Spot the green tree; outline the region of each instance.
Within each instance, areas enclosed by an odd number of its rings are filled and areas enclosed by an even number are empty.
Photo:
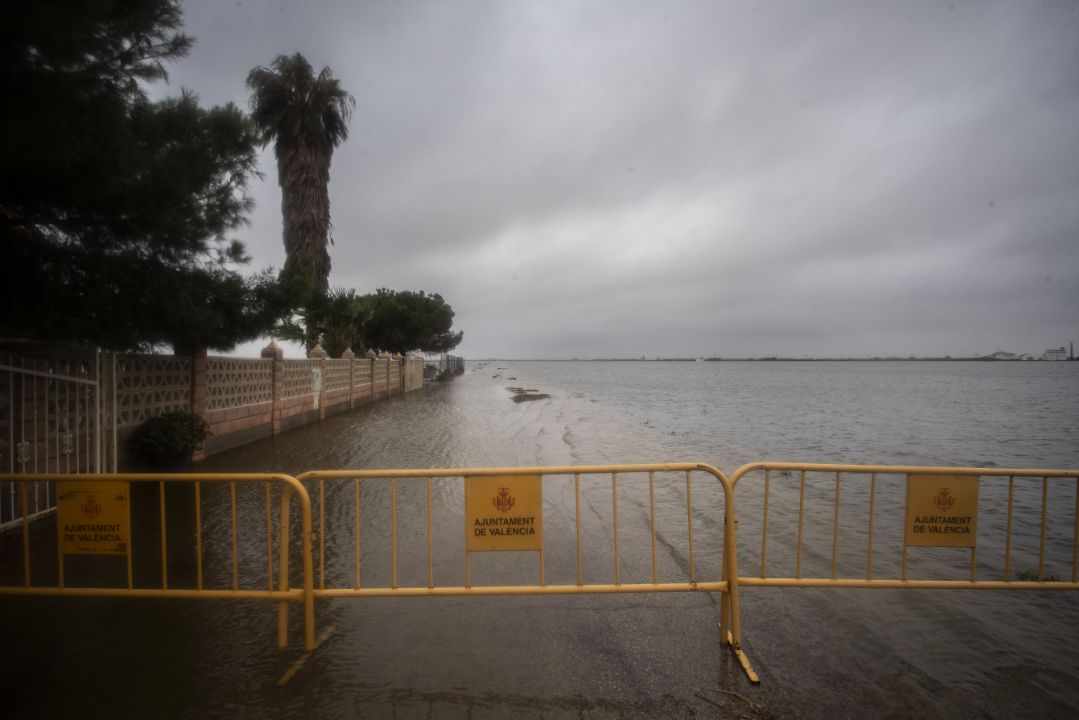
[[[328,293],[311,296],[292,318],[278,324],[273,333],[279,339],[305,345],[312,336],[331,357],[338,357],[348,347],[360,355],[368,349],[398,353],[417,351],[432,353],[448,352],[461,342],[464,333],[452,331],[454,312],[438,293],[387,290],[383,288],[374,293],[360,296],[353,290],[335,289]]]
[[[257,67],[248,74],[247,83],[252,92],[251,111],[263,145],[273,141],[282,196],[283,238],[287,258],[281,275],[287,279],[301,278],[313,293],[327,293],[330,268],[328,244],[332,243],[328,186],[333,150],[348,137],[348,124],[355,101],[325,67],[316,75],[306,59],[299,53],[291,56],[278,56],[270,67]],[[318,331],[311,326],[307,339],[308,348],[313,346]]]
[[[257,172],[257,130],[236,106],[201,109],[193,93],[155,103],[148,100],[145,85],[166,78],[165,63],[185,55],[193,41],[182,33],[180,4],[172,0],[121,0],[71,3],[58,0],[6,4],[0,28],[0,93],[7,107],[0,115],[0,229],[5,259],[0,265],[1,336],[93,345],[111,349],[143,348],[168,343],[184,348],[205,346],[224,349],[265,332],[286,307],[269,272],[245,279],[236,268],[247,260],[241,244],[227,235],[243,223],[252,203],[246,192],[248,178]]]
[[[463,332],[452,332],[454,312],[438,293],[427,294],[423,291],[394,291],[383,288],[371,295],[364,296],[369,304],[369,314],[365,334],[367,346],[381,350],[398,353],[404,353],[416,350],[431,353],[447,352],[457,346],[463,338]]]

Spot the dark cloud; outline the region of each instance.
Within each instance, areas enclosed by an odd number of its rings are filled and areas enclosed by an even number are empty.
[[[187,3],[187,28],[199,40],[191,55],[172,69],[173,86],[191,87],[207,102],[246,101],[245,74],[281,53],[301,51],[317,66],[328,65],[358,100],[349,140],[334,156],[331,191],[335,239],[331,283],[367,291],[382,286],[439,291],[454,306],[468,356],[802,355],[965,354],[1000,349],[1036,353],[1076,336],[1079,258],[1079,6],[1072,2],[828,3],[599,2],[565,3],[216,3]],[[281,264],[279,198],[271,152],[265,152],[252,225],[241,234],[259,265]]]

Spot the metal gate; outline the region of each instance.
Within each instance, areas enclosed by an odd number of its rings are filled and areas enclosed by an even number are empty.
[[[18,363],[9,357],[0,367],[0,531],[17,526],[22,520],[24,503],[20,493],[26,493],[26,511],[31,519],[52,511],[55,507],[54,491],[51,482],[21,483],[3,479],[3,474],[48,473],[78,474],[103,471],[103,405],[100,355],[44,360],[23,359]]]

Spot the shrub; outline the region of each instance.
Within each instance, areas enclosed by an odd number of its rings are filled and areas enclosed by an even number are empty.
[[[153,462],[166,462],[189,458],[192,454],[210,434],[208,424],[199,416],[186,410],[166,413],[147,420],[135,430],[128,442],[130,449],[141,458]]]

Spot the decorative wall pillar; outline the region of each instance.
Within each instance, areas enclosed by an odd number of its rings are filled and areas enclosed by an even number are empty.
[[[365,360],[368,364],[368,373],[370,394],[369,395],[369,402],[373,402],[376,398],[375,387],[375,364],[377,356],[373,349],[369,349],[364,356]]]
[[[328,353],[322,348],[320,344],[316,344],[308,353],[308,359],[316,361],[310,364],[311,371],[314,376],[314,393],[319,413],[319,420],[325,419],[325,404],[323,395],[324,391],[322,382],[323,378],[324,360],[328,357]]]
[[[204,347],[193,350],[191,361],[192,374],[191,395],[191,411],[209,424],[207,375],[207,349]],[[205,448],[201,447],[196,450],[191,459],[196,461],[205,458]]]
[[[348,347],[341,355],[341,359],[349,360],[348,404],[349,410],[354,409],[354,389],[355,353],[349,348]]]
[[[273,434],[281,433],[284,407],[284,368],[283,351],[272,339],[270,344],[261,350],[261,358],[273,360],[272,373],[272,418]]]

